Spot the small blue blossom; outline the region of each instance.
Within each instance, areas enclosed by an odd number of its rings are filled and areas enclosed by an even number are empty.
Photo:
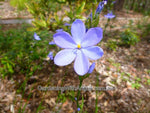
[[[63,24],[66,26],[70,26],[71,25],[67,23]]]
[[[76,100],[77,100],[76,96],[75,99]]]
[[[41,40],[39,36],[35,33],[34,34],[34,39],[37,40]]]
[[[117,1],[113,1],[112,4],[115,4],[116,2]]]
[[[49,60],[53,60],[53,52],[49,52],[48,57],[51,59]]]
[[[88,73],[91,74],[93,71],[95,67],[95,62],[93,63],[92,64],[89,69]]]
[[[57,29],[56,32],[62,32],[64,30],[62,29]]]
[[[113,15],[112,11],[106,15],[104,15],[106,18],[111,19],[115,17],[115,15]]]
[[[104,7],[104,5],[106,5],[108,0],[103,0],[101,3],[100,1],[96,10],[95,15],[98,14],[100,14]]]
[[[77,108],[77,111],[80,111],[80,108]]]
[[[96,10],[95,14],[100,14],[104,7],[104,2],[102,1],[103,2],[99,2],[99,4]]]
[[[94,60],[96,60],[102,57],[103,55],[103,50],[98,46],[94,46],[97,44],[102,40],[103,36],[103,32],[102,28],[99,27],[91,28],[86,32],[86,28],[84,24],[81,20],[77,19],[72,23],[71,30],[72,37],[69,33],[68,33],[64,31],[60,32],[57,32],[57,33],[53,35],[55,44],[61,48],[65,48],[63,50],[59,51],[56,55],[54,59],[54,63],[59,66],[65,66],[72,63],[74,60],[74,69],[77,74],[81,76],[85,75],[89,70],[90,66],[89,61],[89,59]]]
[[[103,2],[105,6],[106,5],[108,0],[104,0]]]
[[[55,43],[56,42],[53,41],[49,42],[49,45],[55,45]]]

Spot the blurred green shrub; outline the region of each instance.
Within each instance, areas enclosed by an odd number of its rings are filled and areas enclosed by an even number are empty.
[[[96,8],[101,0],[10,0],[11,4],[14,6],[18,7],[18,9],[22,9],[26,8],[32,15],[34,19],[32,22],[35,27],[30,28],[29,30],[33,31],[44,30],[50,30],[54,31],[61,28],[66,29],[64,26],[64,22],[65,24],[66,22],[70,24],[71,23],[76,19],[81,19],[86,20],[86,17],[82,16],[85,14],[89,15],[91,12],[95,13]],[[98,22],[99,22],[99,16],[97,16],[98,19],[93,19],[93,25],[94,27],[97,26]],[[89,26],[88,28],[90,28]]]
[[[26,8],[25,3],[26,3],[31,0],[10,0],[10,4],[14,7],[17,7],[18,10],[24,10]]]
[[[35,27],[36,28],[31,30],[35,31],[38,30],[42,30],[46,29],[47,30],[51,30],[55,29],[55,26],[52,26],[55,24],[53,24],[55,20],[54,18],[57,11],[60,10],[60,5],[55,2],[57,1],[53,0],[31,0],[27,3],[26,4],[27,10],[33,15],[34,19],[34,21],[32,22]]]
[[[26,26],[23,26],[19,29],[11,29],[7,31],[0,31],[0,66],[1,68],[0,75],[5,76],[8,74],[12,74],[16,72],[19,73],[24,73],[26,74],[31,72],[31,71],[33,72],[34,67],[42,64],[44,58],[46,58],[49,52],[49,50],[54,46],[50,45],[49,46],[49,41],[53,40],[52,39],[52,35],[47,31],[42,31],[38,32],[39,37],[40,35],[41,40],[35,40],[33,36],[34,32],[28,31]]]
[[[47,29],[45,30],[53,30],[53,31],[57,29],[62,28],[64,23],[64,17],[69,17],[70,21],[69,23],[71,23],[77,18],[83,18],[82,14],[80,14],[84,11],[85,3],[86,5],[86,0],[51,0],[10,0],[10,2],[15,8],[15,5],[19,9],[21,10],[27,8],[28,11],[33,15],[34,19],[33,24],[35,26],[34,30],[33,28],[29,30],[35,31]],[[58,15],[58,13],[60,10],[62,14],[60,15]],[[67,8],[67,10],[65,9],[62,8]],[[62,10],[65,10],[63,13]]]
[[[142,13],[145,15],[150,15],[150,0],[125,0],[124,7],[129,10],[131,10]]]
[[[145,28],[143,32],[143,35],[146,36],[150,35],[150,23],[146,25],[145,24]]]
[[[126,29],[125,31],[120,34],[120,38],[121,40],[120,44],[125,46],[130,47],[132,45],[134,45],[139,42],[139,37],[135,34],[137,33],[135,33],[129,29]]]
[[[116,51],[116,50],[118,46],[118,42],[117,41],[109,40],[108,39],[106,46],[107,48],[111,50]]]
[[[10,75],[14,73],[14,69],[12,68],[16,65],[9,59],[8,58],[6,55],[5,57],[4,57],[0,59],[1,61],[1,65],[2,65],[4,66],[0,68],[0,73],[3,78],[7,75]]]

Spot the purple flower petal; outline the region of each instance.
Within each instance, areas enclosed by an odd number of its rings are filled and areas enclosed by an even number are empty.
[[[34,34],[34,39],[37,40],[41,40],[39,36],[35,33]]]
[[[86,29],[84,24],[81,20],[77,19],[72,23],[71,30],[71,32],[73,40],[77,43],[75,44],[80,44],[82,40],[84,35],[85,35]]]
[[[62,32],[64,30],[62,29],[57,29],[56,32]]]
[[[76,100],[77,100],[77,97],[73,98]]]
[[[107,18],[110,19],[111,19],[115,17],[115,15],[113,15],[112,11],[109,11],[111,12],[106,15],[103,16]]]
[[[100,14],[104,7],[104,2],[99,2],[98,6],[96,10],[95,14]]]
[[[75,48],[77,46],[73,39],[72,38],[69,34],[69,33],[63,31],[61,32],[55,33],[53,37],[54,39],[55,44],[58,46],[62,48]]]
[[[51,59],[49,60],[53,60],[53,52],[49,52],[48,57]]]
[[[77,111],[80,111],[80,108],[77,108]]]
[[[89,60],[88,58],[95,60],[99,58],[103,55],[103,50],[99,47],[93,45],[95,45],[100,42],[103,36],[103,30],[100,28],[99,27],[90,29],[86,32],[85,26],[83,22],[80,20],[78,19],[74,21],[71,28],[71,32],[73,37],[70,36],[69,33],[63,31],[57,33],[53,35],[55,44],[62,48],[66,48],[57,53],[54,59],[54,63],[59,66],[64,66],[70,64],[75,59],[74,65],[74,69],[77,74],[81,76],[85,75],[87,72],[91,73],[94,67],[94,63],[89,70]]]
[[[83,48],[82,50],[85,55],[86,56],[92,60],[96,60],[102,57],[103,55],[103,51],[100,47],[96,46],[92,46],[92,47]]]
[[[53,41],[49,42],[49,45],[55,45],[55,43],[56,42]]]
[[[116,2],[117,1],[113,1],[112,4],[115,4]]]
[[[59,66],[64,66],[69,64],[72,63],[73,59],[74,60],[76,56],[77,55],[73,53],[73,49],[66,49],[62,50],[56,54],[56,55],[54,59],[54,63]]]
[[[77,74],[81,76],[85,75],[88,71],[89,69],[89,60],[88,59],[80,49],[79,51],[78,49],[77,54],[74,64],[74,69]]]
[[[103,2],[105,6],[106,5],[108,0],[104,0]]]
[[[81,44],[81,47],[87,47],[95,45],[99,43],[103,37],[103,32],[102,28],[98,27],[94,28],[92,28],[88,30]]]
[[[63,24],[66,26],[70,26],[71,25],[67,23]]]
[[[91,74],[93,71],[95,67],[95,62],[93,63],[92,64],[89,69],[88,73]]]

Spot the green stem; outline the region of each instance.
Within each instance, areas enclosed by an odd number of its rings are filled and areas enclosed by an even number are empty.
[[[83,76],[79,76],[80,84],[79,83],[79,88],[77,94],[77,99],[76,104],[77,102],[77,108],[81,108],[81,106],[79,104],[79,99],[81,91],[81,87],[84,79],[87,79],[85,78],[89,77],[90,74],[89,73]]]
[[[105,35],[106,28],[108,27],[110,20],[111,19],[107,19],[107,23],[105,25],[103,34]]]
[[[98,91],[96,89],[96,95],[95,108],[95,113],[99,112],[98,111],[98,105],[97,107],[98,101]],[[96,87],[98,87],[99,82],[98,78],[98,74],[96,74]]]
[[[79,101],[79,99],[81,91],[81,87],[83,82],[83,79],[80,75],[79,78],[80,82],[78,91],[77,96],[77,108],[80,108]]]
[[[98,90],[96,90],[96,95],[95,108],[95,113],[98,113],[98,105],[97,107],[98,101]],[[99,73],[96,73],[96,87],[100,86],[99,85],[99,81],[98,77]],[[101,108],[100,106],[99,108],[99,112],[102,113]]]

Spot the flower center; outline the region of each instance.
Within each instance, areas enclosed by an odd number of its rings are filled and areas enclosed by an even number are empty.
[[[80,49],[81,47],[80,43],[79,45],[78,43],[77,48]]]

